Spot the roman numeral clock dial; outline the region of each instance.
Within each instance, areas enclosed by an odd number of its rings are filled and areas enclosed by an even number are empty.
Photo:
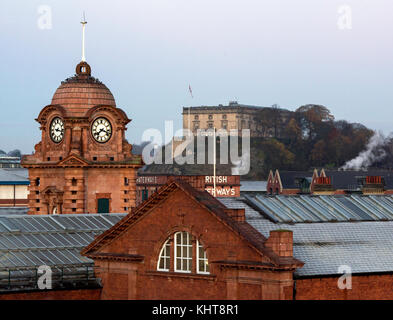
[[[99,118],[98,118],[93,122],[91,130],[92,130],[92,134],[95,140],[100,143],[104,143],[108,141],[111,137],[112,133],[112,127],[110,123],[106,118],[101,117]]]
[[[57,117],[53,119],[50,126],[50,134],[52,141],[56,143],[60,143],[63,139],[64,135],[64,124],[61,118]]]

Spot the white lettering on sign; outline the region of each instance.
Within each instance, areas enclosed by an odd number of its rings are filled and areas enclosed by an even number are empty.
[[[235,188],[228,187],[216,188],[216,192],[214,192],[214,188],[213,187],[209,187],[204,189],[212,195],[218,197],[233,197],[236,195],[236,191]]]
[[[227,183],[228,181],[228,177],[226,176],[216,176],[216,183]],[[214,176],[205,176],[205,183],[214,183]]]
[[[157,181],[157,177],[155,176],[151,177],[138,177],[137,179],[137,183],[155,183],[156,185]]]

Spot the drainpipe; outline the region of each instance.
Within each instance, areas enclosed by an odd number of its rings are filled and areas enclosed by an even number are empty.
[[[293,279],[293,300],[296,300],[296,279]]]

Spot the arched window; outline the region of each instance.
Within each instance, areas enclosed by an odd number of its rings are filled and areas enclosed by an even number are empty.
[[[170,245],[169,238],[164,244],[160,252],[160,253],[157,265],[157,270],[162,271],[169,271],[170,263]]]
[[[209,270],[210,271],[207,257],[206,252],[201,244],[197,240],[197,273],[209,274]]]
[[[199,241],[192,241],[192,235],[187,232],[183,231],[174,234],[174,241],[166,240],[161,249],[157,263],[157,271],[168,271],[173,270],[176,272],[190,273],[194,272],[202,274],[209,274],[210,272],[209,265],[206,252]],[[173,249],[174,257],[171,257],[171,246],[174,245]],[[193,256],[193,252],[196,252],[196,257]],[[193,263],[194,257],[195,259],[195,263]],[[194,264],[194,270],[192,269]]]

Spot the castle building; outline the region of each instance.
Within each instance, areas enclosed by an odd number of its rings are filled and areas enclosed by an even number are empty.
[[[29,214],[97,213],[128,212],[130,207],[135,206],[136,195],[135,184],[137,169],[143,165],[142,157],[131,154],[132,146],[125,138],[126,125],[131,121],[123,110],[116,107],[115,99],[109,89],[102,83],[91,75],[91,68],[87,62],[83,61],[76,66],[76,75],[63,81],[54,94],[51,104],[42,109],[36,120],[40,125],[42,136],[41,141],[35,145],[35,152],[22,158],[23,167],[28,168],[30,181],[28,201],[29,205]]]
[[[274,113],[283,121],[289,117],[290,111],[284,109],[280,109],[275,106],[271,108],[248,105],[240,104],[236,101],[230,101],[227,107],[223,105],[213,106],[183,107],[183,128],[189,130],[196,136],[199,130],[207,130],[215,128],[229,131],[232,130],[238,130],[241,136],[241,130],[246,129],[250,130],[250,137],[268,137],[273,136],[274,132],[273,127],[274,127],[273,122],[269,128],[263,128],[260,119],[263,115],[260,113],[264,110],[270,110],[274,117]]]

